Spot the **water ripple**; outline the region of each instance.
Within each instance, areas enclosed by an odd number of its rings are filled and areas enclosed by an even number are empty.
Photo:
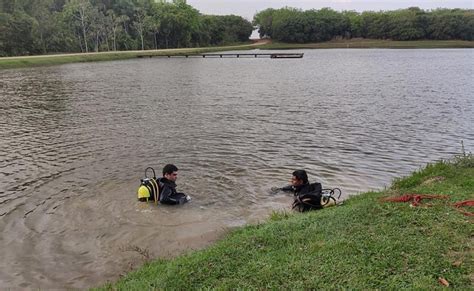
[[[156,256],[165,256],[191,248],[201,248],[225,229],[264,219],[272,209],[288,209],[292,198],[284,194],[270,195],[269,187],[286,185],[294,169],[306,168],[312,181],[321,181],[325,187],[340,187],[346,195],[384,187],[395,177],[409,173],[429,161],[448,157],[460,151],[460,140],[470,151],[474,146],[474,86],[472,82],[474,63],[473,50],[306,50],[304,60],[236,59],[154,59],[66,65],[53,67],[2,71],[0,83],[0,210],[2,233],[0,248],[5,251],[0,266],[0,284],[7,287],[84,288],[116,277],[131,264],[139,264],[139,257],[125,251],[127,245],[139,245],[149,249]],[[158,206],[136,203],[135,192],[145,167],[154,166],[158,173],[163,165],[172,162],[180,168],[179,189],[193,196],[193,202],[182,207]]]

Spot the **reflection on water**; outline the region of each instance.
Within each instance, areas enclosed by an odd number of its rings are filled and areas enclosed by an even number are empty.
[[[384,187],[395,177],[406,174],[432,160],[449,157],[460,150],[460,141],[464,140],[467,149],[474,149],[473,50],[307,50],[303,60],[243,59],[147,59],[2,71],[0,82],[0,227],[2,234],[0,241],[0,285],[7,287],[90,287],[112,279],[143,262],[143,256],[133,250],[135,246],[148,250],[153,257],[174,255],[188,249],[201,248],[217,238],[228,228],[262,220],[273,210],[288,209],[291,198],[284,194],[270,195],[269,187],[285,184],[294,169],[306,168],[312,181],[321,181],[325,187],[340,187],[346,195]],[[165,163],[176,163],[180,169],[179,189],[194,196],[192,203],[179,207],[154,206],[136,202],[135,191],[146,167],[153,166],[159,172]]]

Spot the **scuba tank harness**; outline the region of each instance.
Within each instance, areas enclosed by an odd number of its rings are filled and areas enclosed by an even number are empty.
[[[153,168],[149,167],[145,169],[145,178],[141,179],[141,183],[139,187],[137,192],[138,196],[138,200],[144,202],[151,201],[155,201],[155,204],[157,204],[159,200],[160,193],[159,184],[156,177],[155,171]],[[153,173],[153,177],[149,178],[147,175],[147,170],[151,170]]]

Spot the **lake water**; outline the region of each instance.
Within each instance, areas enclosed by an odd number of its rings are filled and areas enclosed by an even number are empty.
[[[82,288],[96,286],[142,264],[147,250],[150,257],[165,257],[204,247],[231,228],[264,220],[274,210],[289,210],[292,198],[284,193],[270,194],[270,187],[286,185],[294,169],[307,169],[311,181],[321,181],[324,187],[340,187],[345,197],[364,191],[385,188],[396,177],[406,175],[431,161],[449,157],[461,151],[461,140],[469,152],[474,150],[474,50],[466,49],[395,50],[373,49],[334,49],[330,50],[297,50],[305,53],[304,59],[228,58],[223,59],[181,58],[153,58],[0,71],[0,254],[0,287]],[[178,190],[191,194],[193,201],[177,208],[136,202],[136,190],[147,166],[154,167],[158,174],[167,162],[179,166]]]

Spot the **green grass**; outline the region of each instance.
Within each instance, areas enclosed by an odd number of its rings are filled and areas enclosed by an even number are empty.
[[[252,44],[239,44],[217,47],[156,50],[104,52],[97,53],[77,54],[46,55],[19,57],[0,57],[0,70],[5,69],[29,67],[59,65],[69,63],[106,61],[136,58],[140,56],[155,56],[172,55],[195,54],[220,51],[253,49],[257,47],[261,49],[301,49],[336,48],[474,48],[474,41],[461,41],[457,40],[449,41],[431,41],[427,40],[419,41],[398,41],[382,40],[360,39],[353,39],[349,40],[342,40],[317,43],[301,44],[277,43],[269,41],[269,44],[254,43]]]
[[[229,50],[241,50],[252,49],[256,47],[256,44],[238,44],[234,45],[215,47],[195,48],[177,49],[150,50],[140,51],[125,51],[109,52],[74,54],[48,55],[17,57],[8,57],[0,58],[0,69],[6,69],[27,67],[46,66],[57,65],[69,63],[106,61],[136,58],[142,56],[152,56],[175,55],[195,54]]]
[[[390,48],[394,49],[409,48],[474,48],[474,41],[450,40],[443,41],[439,40],[402,41],[381,40],[369,39],[353,39],[349,40],[337,40],[325,42],[304,44],[290,43],[279,43],[275,42],[262,46],[261,49],[316,49],[339,48]]]
[[[392,187],[381,192],[370,192],[351,197],[341,206],[305,213],[274,212],[267,222],[237,229],[209,248],[172,259],[151,262],[117,282],[99,288],[104,290],[197,289],[336,289],[420,289],[441,288],[439,278],[445,278],[453,288],[466,290],[473,289],[472,218],[465,216],[452,207],[452,203],[474,198],[474,156],[464,154],[451,161],[444,161],[431,164],[407,177],[395,180]],[[382,197],[402,195],[407,193],[417,193],[450,195],[448,200],[435,199],[422,202],[422,206],[410,208],[409,203],[381,202]]]

